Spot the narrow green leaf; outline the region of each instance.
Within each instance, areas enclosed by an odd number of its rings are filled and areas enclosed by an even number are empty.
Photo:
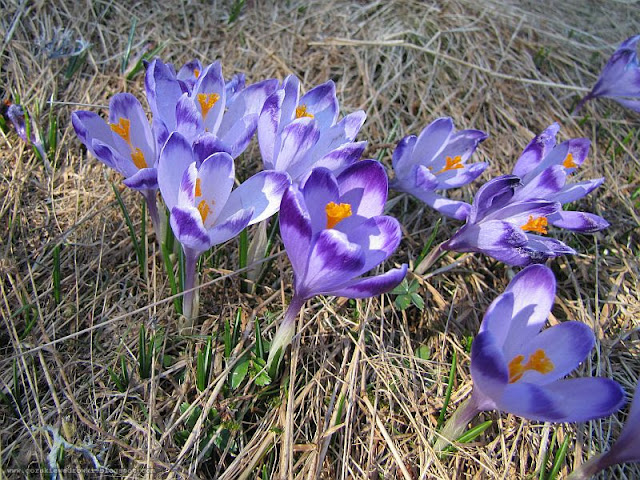
[[[131,52],[135,31],[137,24],[137,19],[135,16],[132,18],[132,22],[125,51],[122,62],[121,67],[121,73],[124,74],[127,68]]]
[[[419,256],[414,263],[415,266],[419,265],[426,256],[431,249],[437,235],[442,219],[438,218],[432,232],[424,246]]]
[[[340,397],[338,401],[336,417],[336,422],[335,420],[334,426],[339,424],[343,421],[342,420],[343,411],[346,399],[345,395],[340,395]]]
[[[457,363],[457,354],[454,349],[452,359],[452,363],[449,375],[447,387],[445,394],[444,404],[439,416],[437,426],[438,431],[444,422],[445,417],[447,408],[450,401],[451,396],[455,379],[455,375]]]
[[[161,248],[162,252],[162,255],[169,282],[171,293],[173,297],[179,293],[177,283],[175,277],[173,264],[171,260],[170,254],[170,250],[168,248],[167,243],[163,243]],[[174,297],[174,307],[178,315],[182,315],[182,304],[181,297]]]
[[[135,230],[127,209],[118,190],[114,183],[111,184],[115,195],[124,217],[128,228],[133,245],[134,251],[135,251],[139,266],[140,266],[140,259],[139,254],[140,248]],[[143,273],[142,266],[140,272]]]
[[[565,435],[565,438],[562,444],[556,453],[554,463],[551,471],[548,477],[548,480],[555,480],[561,467],[564,462],[567,452],[570,439],[569,435]]]
[[[261,359],[264,359],[265,353],[264,343],[262,338],[260,324],[257,315],[254,320],[255,324],[255,328],[256,348],[255,347],[256,356]]]

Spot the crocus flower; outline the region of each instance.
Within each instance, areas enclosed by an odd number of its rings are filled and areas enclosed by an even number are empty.
[[[513,174],[521,178],[523,187],[517,189],[513,200],[526,201],[524,200],[539,198],[564,204],[573,202],[585,196],[603,183],[604,178],[588,180],[576,183],[567,183],[568,177],[582,165],[589,151],[590,141],[584,138],[572,139],[556,145],[556,135],[560,127],[556,122],[533,139],[525,149],[514,167]],[[583,233],[592,233],[608,227],[609,223],[599,216],[586,212],[561,210],[547,217],[548,223],[556,227]]]
[[[622,105],[640,113],[640,65],[636,54],[637,44],[640,39],[640,34],[626,39],[614,53],[603,69],[598,80],[592,89],[578,104],[574,111],[574,115],[589,100],[600,97],[611,98]]]
[[[444,438],[455,439],[465,429],[469,421],[479,412],[489,410],[505,411],[531,420],[554,422],[581,422],[609,415],[619,409],[624,402],[624,393],[619,384],[608,378],[566,378],[588,355],[595,343],[594,334],[588,326],[580,322],[567,321],[541,331],[551,311],[555,295],[555,277],[550,269],[541,265],[532,265],[519,272],[513,279],[503,294],[497,297],[488,309],[483,319],[479,333],[472,344],[471,365],[473,388],[471,396],[460,408],[443,432]]]
[[[273,79],[260,82],[244,88],[244,75],[234,76],[227,86],[223,77],[220,62],[216,62],[203,68],[198,62],[191,62],[183,67],[176,76],[172,65],[163,63],[158,59],[154,59],[148,66],[145,78],[145,86],[147,97],[153,116],[153,125],[159,147],[163,145],[171,132],[177,131],[193,142],[201,133],[211,133],[217,137],[217,151],[225,151],[235,158],[245,150],[257,128],[258,116],[266,99],[277,87],[277,80]]]
[[[587,462],[581,465],[569,476],[567,480],[587,480],[599,472],[613,465],[625,463],[640,462],[640,442],[637,441],[640,437],[640,388],[636,386],[636,389],[629,413],[624,426],[617,440],[609,450],[591,459]]]
[[[48,161],[41,141],[37,139],[33,123],[31,123],[31,128],[28,136],[27,129],[23,107],[17,104],[9,104],[6,112],[6,116],[11,122],[17,134],[26,144],[31,145],[36,148],[43,160]]]
[[[295,318],[306,300],[316,295],[331,295],[355,298],[375,296],[390,290],[399,284],[406,274],[406,265],[377,276],[363,277],[361,276],[387,259],[397,247],[401,238],[401,227],[395,218],[382,215],[387,196],[387,178],[383,167],[377,161],[363,160],[348,167],[337,177],[327,168],[315,168],[300,191],[293,185],[285,192],[280,209],[280,230],[282,239],[294,271],[295,293],[279,329],[271,343],[268,364],[273,362],[291,341],[295,327]]]
[[[110,101],[108,123],[95,113],[87,111],[77,111],[72,114],[72,124],[78,137],[92,155],[109,167],[125,176],[124,184],[130,188],[140,191],[147,203],[149,212],[158,236],[162,237],[162,229],[156,203],[157,177],[157,152],[155,139],[142,106],[135,96],[128,93],[120,93],[113,96]]]
[[[185,255],[185,275],[183,304],[183,314],[190,319],[192,314],[193,289],[195,285],[195,268],[199,255],[213,246],[224,242],[236,236],[246,227],[267,218],[278,210],[284,190],[289,184],[288,176],[278,172],[261,172],[251,177],[232,192],[235,176],[233,159],[227,152],[215,152],[216,137],[211,134],[204,134],[193,143],[175,131],[168,139],[161,153],[158,166],[158,182],[163,199],[170,212],[170,224],[175,235],[182,245]]]
[[[524,266],[533,263],[540,263],[550,258],[565,254],[575,254],[574,250],[558,240],[546,237],[549,216],[556,214],[560,209],[560,204],[556,201],[537,199],[517,200],[516,195],[517,189],[523,188],[521,181],[516,175],[505,175],[491,180],[484,184],[475,195],[466,224],[454,234],[450,240],[442,244],[442,248],[462,252],[475,252],[484,253],[510,265]]]
[[[400,141],[393,153],[392,160],[395,178],[389,185],[393,189],[412,194],[444,215],[460,220],[466,219],[471,206],[465,202],[452,200],[436,193],[436,191],[460,187],[476,179],[489,165],[484,162],[470,164],[466,163],[479,144],[489,136],[480,130],[468,130],[456,131],[451,118],[438,118],[423,129],[419,136],[410,135]]]
[[[300,98],[299,81],[295,76],[291,75],[285,78],[283,85],[267,99],[260,114],[257,131],[259,145],[265,169],[287,172],[294,183],[298,184],[304,181],[314,167],[325,167],[337,173],[360,158],[366,142],[353,142],[366,117],[364,111],[356,111],[346,116],[338,122],[339,107],[335,92],[335,84],[330,81],[315,87]]]

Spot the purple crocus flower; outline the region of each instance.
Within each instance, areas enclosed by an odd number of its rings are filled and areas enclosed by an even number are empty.
[[[31,145],[38,150],[38,151],[44,162],[48,161],[41,141],[37,139],[33,123],[31,123],[31,130],[28,137],[27,132],[27,128],[25,118],[24,110],[22,106],[17,104],[9,104],[6,113],[7,118],[10,120],[17,134],[26,144]]]
[[[577,378],[565,379],[588,355],[595,343],[594,334],[588,326],[580,322],[567,321],[541,331],[552,308],[556,290],[555,277],[550,269],[541,265],[532,265],[519,272],[513,279],[503,294],[497,297],[487,310],[479,331],[472,345],[471,360],[471,373],[474,385],[471,396],[454,415],[442,433],[446,439],[455,439],[465,429],[469,421],[480,411],[495,410],[507,412],[532,420],[555,422],[581,422],[609,415],[619,409],[624,402],[624,392],[618,383],[608,378]]]
[[[528,199],[520,200],[516,198],[516,193],[519,188],[523,188],[520,178],[514,175],[505,175],[491,180],[484,184],[475,195],[466,224],[454,234],[450,240],[442,244],[442,248],[462,252],[475,252],[484,253],[510,265],[524,266],[533,263],[540,263],[550,258],[565,254],[575,254],[574,250],[558,240],[546,237],[548,222],[547,218],[560,211],[560,202],[539,199]]]
[[[271,344],[268,365],[274,361],[290,342],[295,330],[295,318],[306,300],[316,295],[331,295],[355,298],[375,296],[390,290],[399,284],[406,274],[407,264],[377,276],[363,277],[361,276],[387,259],[397,247],[401,238],[401,227],[395,218],[382,215],[387,196],[387,178],[383,167],[378,162],[371,160],[362,160],[348,167],[337,177],[327,168],[315,168],[300,191],[293,184],[284,194],[280,210],[280,232],[294,271],[295,292],[284,318]]]
[[[186,65],[176,74],[171,64],[165,64],[156,58],[148,66],[145,78],[145,86],[147,97],[153,116],[153,125],[159,147],[163,145],[171,132],[177,131],[193,142],[201,133],[211,133],[217,137],[217,151],[225,151],[235,158],[245,150],[257,128],[258,116],[266,99],[277,87],[277,80],[273,79],[263,81],[244,88],[244,75],[234,76],[227,85],[222,75],[221,62],[216,62],[203,68],[199,62],[191,62]]]
[[[195,282],[195,268],[199,255],[213,246],[224,242],[236,236],[247,226],[266,219],[277,211],[284,191],[289,184],[288,176],[278,172],[261,172],[251,177],[232,192],[235,176],[233,159],[228,153],[214,151],[216,139],[213,134],[205,134],[197,139],[193,144],[179,133],[174,131],[168,139],[161,153],[158,166],[158,182],[163,199],[170,212],[170,224],[175,235],[182,245],[185,255],[185,273],[183,314],[189,319],[192,315],[193,289]]]
[[[392,160],[395,178],[389,185],[393,189],[412,194],[444,215],[460,220],[465,220],[469,213],[470,205],[464,202],[451,200],[434,192],[463,186],[477,178],[489,165],[484,162],[470,164],[466,163],[479,144],[489,136],[480,130],[468,130],[456,131],[451,118],[438,118],[423,129],[419,136],[410,135],[400,141],[393,153]]]
[[[157,177],[157,155],[156,142],[143,108],[135,96],[128,93],[120,93],[113,96],[110,101],[108,123],[95,113],[87,111],[77,111],[72,113],[72,124],[78,137],[92,155],[109,167],[125,176],[124,184],[130,188],[140,191],[146,201],[157,235],[162,238],[162,229],[156,203]]]
[[[603,183],[605,178],[592,179],[576,183],[567,183],[567,179],[583,164],[590,148],[590,140],[583,138],[571,139],[556,145],[556,135],[560,127],[556,122],[533,139],[527,146],[514,167],[513,174],[521,178],[523,187],[516,190],[513,201],[522,201],[539,198],[564,204],[573,202],[585,196]],[[609,223],[599,216],[586,212],[561,210],[547,217],[548,223],[556,227],[583,233],[592,233],[608,227]]]
[[[587,462],[579,466],[566,480],[587,480],[606,468],[618,464],[636,462],[640,462],[640,442],[637,441],[640,437],[640,388],[636,387],[634,397],[624,426],[617,440],[609,450],[591,459]]]
[[[294,75],[286,77],[281,87],[267,99],[260,114],[257,131],[259,144],[265,169],[287,172],[295,184],[302,183],[314,167],[324,167],[337,173],[360,158],[367,142],[353,142],[367,115],[362,111],[353,112],[337,122],[339,111],[334,82],[330,81],[315,87],[300,98],[299,81]]]
[[[611,98],[622,105],[640,113],[640,65],[636,54],[637,44],[640,40],[640,34],[626,39],[614,53],[603,69],[598,80],[591,91],[580,101],[574,110],[574,115],[589,100],[600,97]]]

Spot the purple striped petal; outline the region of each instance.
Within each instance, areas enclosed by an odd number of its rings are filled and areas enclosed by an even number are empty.
[[[145,76],[145,85],[146,97],[152,113],[154,120],[161,120],[169,132],[175,130],[176,124],[176,106],[183,93],[182,88],[171,67],[156,58],[151,62],[147,68]]]
[[[176,130],[190,142],[193,142],[199,135],[205,131],[202,116],[199,107],[197,107],[193,99],[186,94],[184,94],[178,101],[175,112],[176,118]]]
[[[125,153],[126,157],[123,157],[121,153],[113,146],[105,144],[98,140],[93,140],[91,149],[95,152],[96,158],[120,173],[127,178],[134,175],[139,171],[133,163],[127,153]]]
[[[412,154],[417,138],[415,135],[409,135],[399,141],[392,155],[392,165],[397,179],[404,179],[408,177],[414,165],[412,161]]]
[[[328,293],[330,295],[351,298],[366,298],[380,295],[391,290],[401,283],[406,275],[407,269],[407,265],[403,264],[401,268],[393,269],[383,274],[370,277],[355,279],[339,289]]]
[[[258,116],[254,114],[245,116],[236,122],[230,130],[225,133],[219,133],[221,136],[221,144],[225,146],[225,150],[234,158],[236,158],[246,150],[257,128]]]
[[[203,161],[198,170],[199,190],[197,185],[193,202],[197,205],[203,200],[209,208],[209,212],[204,223],[206,228],[210,229],[217,223],[219,216],[221,221],[225,221],[229,215],[239,210],[231,212],[226,208],[226,204],[232,190],[235,177],[233,160],[229,154],[225,152],[221,152],[213,154]],[[222,215],[224,209],[227,215]]]
[[[157,171],[158,183],[165,204],[170,211],[174,206],[178,204],[178,196],[179,186],[185,171],[195,160],[191,146],[187,140],[180,133],[174,132],[168,139],[160,155]]]
[[[239,234],[243,229],[247,227],[253,215],[253,209],[250,208],[245,210],[240,210],[231,216],[226,218],[222,223],[216,225],[208,230],[209,245],[212,246],[223,243]]]
[[[367,144],[366,140],[361,142],[346,143],[328,153],[313,163],[312,168],[317,168],[321,167],[326,168],[334,173],[334,175],[339,175],[347,167],[355,163],[359,160]],[[302,178],[303,174],[302,168],[295,166],[290,170],[296,178]]]
[[[131,143],[135,148],[139,148],[143,154],[148,167],[153,167],[156,159],[155,146],[155,140],[145,113],[140,103],[136,97],[128,93],[118,93],[111,98],[109,112],[109,123],[114,124],[118,124],[121,118],[130,120],[130,135]],[[114,133],[115,144],[124,157],[124,152],[129,152],[129,147],[120,136]]]
[[[505,175],[490,180],[480,187],[474,198],[469,215],[468,220],[471,224],[480,220],[489,212],[502,206],[510,200],[513,196],[515,188],[522,184],[520,179],[513,175]]]
[[[351,205],[353,214],[368,218],[382,214],[387,199],[388,189],[388,185],[386,173],[384,168],[379,162],[372,160],[364,160],[354,164],[346,169],[337,178],[340,194],[340,203],[347,203]]]
[[[300,85],[299,86],[299,81],[295,75],[288,75],[284,80],[281,88],[283,93],[282,109],[282,127],[276,132],[279,133],[284,125],[285,126],[296,118],[295,111],[298,105]]]
[[[550,200],[556,201],[562,204],[573,202],[585,196],[598,187],[604,182],[604,178],[600,178],[567,185],[561,189],[558,193],[553,196]]]
[[[280,150],[277,138],[282,112],[282,105],[284,100],[285,94],[283,90],[278,90],[267,98],[258,119],[257,132],[259,146],[265,169],[274,169],[277,158],[277,154],[276,149]]]
[[[454,131],[454,127],[452,119],[448,117],[444,117],[435,120],[424,129],[419,135],[416,141],[412,152],[411,161],[412,164],[421,164],[426,166],[430,166],[432,161],[436,156],[446,145],[450,137]]]
[[[421,190],[430,191],[436,190],[440,185],[438,178],[429,170],[429,168],[422,165],[415,165],[413,169],[415,177],[414,188]]]
[[[461,187],[471,182],[481,175],[488,166],[488,163],[482,162],[467,165],[462,169],[456,169],[444,172],[438,176],[439,186],[438,184],[438,189],[448,189]]]
[[[200,166],[205,159],[215,153],[225,152],[226,145],[215,135],[210,133],[205,133],[198,136],[192,145],[193,152],[198,166]]]
[[[509,255],[509,251],[525,245],[528,241],[527,235],[519,228],[500,220],[491,220],[480,224],[473,224],[469,223],[464,226],[448,241],[443,244],[441,248],[462,252],[476,252],[485,253],[494,256],[494,252],[506,251],[500,256]]]
[[[340,190],[336,179],[329,170],[322,168],[316,168],[312,172],[305,183],[303,191],[304,200],[311,222],[313,234],[327,228],[327,221],[326,206],[331,202],[336,203],[340,203]]]
[[[549,222],[554,226],[581,233],[593,233],[609,227],[610,225],[606,220],[599,216],[590,213],[578,211],[559,211],[548,218]]]
[[[175,236],[184,247],[190,248],[199,253],[203,252],[210,248],[209,236],[203,225],[199,211],[193,207],[180,207],[176,206],[171,209],[170,223]]]
[[[518,382],[506,385],[501,396],[494,399],[497,409],[523,417],[531,420],[557,422],[563,422],[566,415],[565,411],[562,405],[557,405],[553,398],[545,388],[534,384]]]
[[[517,162],[513,170],[513,174],[519,177],[523,177],[536,168],[540,163],[556,144],[556,135],[561,127],[557,122],[546,128],[540,135],[533,138],[524,150]]]
[[[195,192],[198,175],[198,170],[195,162],[192,162],[184,172],[178,191],[178,206],[185,208],[194,206]]]
[[[311,147],[317,142],[319,135],[319,131],[316,122],[310,118],[300,118],[286,126],[282,132],[280,150],[275,165],[275,169],[279,171],[287,171],[308,152]],[[292,177],[294,181],[297,179]]]
[[[249,116],[251,117],[256,116],[256,127],[257,125],[257,118],[262,110],[267,98],[276,90],[278,81],[274,79],[270,79],[249,86],[238,93],[232,105],[225,113],[217,135],[222,136],[230,134],[238,123],[245,117]]]
[[[406,190],[432,208],[444,215],[459,220],[466,220],[471,212],[471,205],[461,201],[452,200],[430,191],[415,188],[415,189]]]
[[[320,129],[323,130],[330,128],[337,121],[339,107],[335,91],[335,85],[333,81],[328,81],[326,83],[316,86],[300,98],[299,105],[305,105],[310,113],[314,115],[314,119],[318,124]]]
[[[124,184],[128,187],[135,190],[153,190],[158,189],[157,170],[156,168],[144,168],[139,170],[134,174],[123,181]]]
[[[524,200],[512,202],[497,210],[486,215],[485,219],[500,219],[508,222],[516,226],[521,227],[525,225],[531,216],[536,217],[546,217],[555,213],[560,210],[560,203],[538,199],[533,200]]]
[[[495,299],[488,308],[483,318],[479,331],[481,333],[487,331],[491,333],[493,339],[498,347],[502,348],[507,337],[514,315],[514,306],[515,300],[512,292],[506,291]]]
[[[344,232],[351,243],[360,245],[364,254],[365,261],[360,272],[356,275],[362,275],[377,266],[389,257],[397,249],[402,237],[402,231],[399,222],[394,218],[387,216],[376,216],[359,223],[357,228],[349,228],[348,218],[336,225],[336,230]]]
[[[72,125],[77,135],[80,140],[94,157],[106,164],[109,168],[115,168],[111,159],[106,160],[98,157],[95,152],[92,145],[93,141],[97,140],[104,144],[108,144],[112,142],[112,131],[105,121],[98,115],[92,112],[86,111],[77,111],[72,113]]]
[[[567,176],[566,169],[561,165],[554,165],[547,168],[529,181],[525,183],[523,187],[516,190],[513,200],[525,201],[529,199],[547,199],[560,191],[565,185]]]
[[[307,213],[302,206],[304,202],[302,195],[295,188],[290,186],[285,192],[281,201],[279,220],[281,237],[295,273],[296,277],[301,278],[306,272],[306,268],[310,250],[310,245],[312,234],[312,229],[311,222]]]
[[[447,156],[452,157],[460,156],[463,163],[467,162],[478,146],[482,142],[488,138],[488,134],[484,131],[468,129],[455,132],[452,134],[444,147],[438,154],[438,158],[431,164],[436,171],[445,166],[445,160]],[[442,162],[440,165],[436,162]]]
[[[507,366],[502,350],[491,333],[488,331],[481,331],[475,338],[472,344],[471,359],[471,373],[474,385],[474,390],[477,389],[485,396],[492,399],[499,399],[509,379],[509,374]]]

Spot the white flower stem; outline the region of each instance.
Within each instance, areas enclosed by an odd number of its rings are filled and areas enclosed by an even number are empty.
[[[473,393],[470,397],[462,403],[447,421],[441,430],[438,434],[438,438],[434,446],[434,450],[438,452],[442,451],[451,443],[461,436],[465,431],[470,421],[479,413],[484,410],[478,405],[478,398]]]
[[[295,326],[296,320],[306,300],[294,294],[292,299],[281,323],[271,343],[267,364],[267,369],[271,369],[271,365],[275,358],[276,354],[280,351],[280,355],[278,361],[280,361],[288,345],[290,344],[295,332]]]

